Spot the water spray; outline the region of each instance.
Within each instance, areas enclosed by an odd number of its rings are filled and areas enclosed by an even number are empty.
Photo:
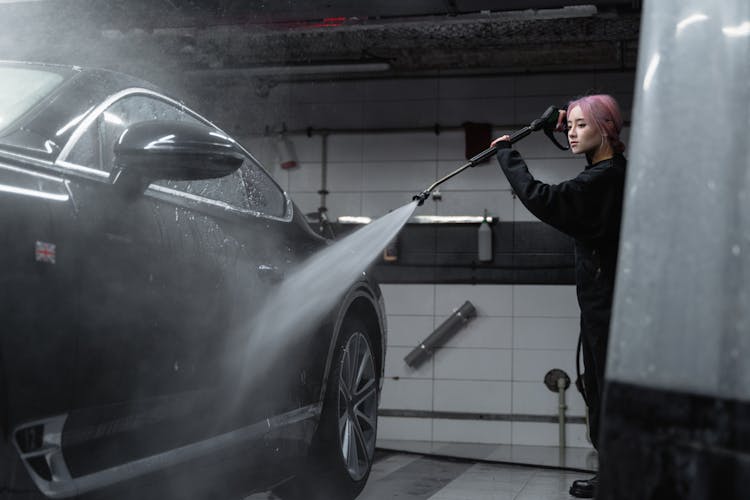
[[[569,148],[560,144],[554,136],[554,132],[557,126],[559,112],[561,109],[551,105],[540,117],[534,120],[527,126],[513,133],[508,141],[512,144],[524,138],[535,131],[543,130],[550,140],[561,150],[568,150]],[[425,190],[414,196],[412,199],[417,202],[418,206],[422,205],[436,187],[467,169],[475,166],[483,162],[497,153],[498,147],[492,146],[473,157],[465,164],[458,169],[438,180]]]

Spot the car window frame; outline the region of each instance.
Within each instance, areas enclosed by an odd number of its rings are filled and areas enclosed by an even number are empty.
[[[111,95],[91,110],[87,116],[78,124],[66,143],[61,150],[54,163],[56,167],[75,172],[102,182],[109,182],[109,172],[67,161],[68,156],[91,125],[108,109],[117,102],[128,97],[142,95],[160,100],[175,107],[191,116],[203,124],[231,137],[209,120],[186,106],[181,102],[149,89],[132,87]],[[175,201],[173,197],[195,204],[213,206],[228,212],[286,222],[292,221],[293,215],[293,204],[288,194],[265,169],[255,157],[238,142],[235,142],[245,157],[269,179],[274,187],[282,194],[284,202],[284,214],[279,216],[233,205],[223,201],[205,197],[152,183],[147,188],[143,195],[159,198],[166,201]]]

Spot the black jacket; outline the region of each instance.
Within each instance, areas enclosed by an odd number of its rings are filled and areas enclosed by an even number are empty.
[[[625,157],[618,153],[613,158],[589,165],[573,179],[554,185],[546,184],[533,178],[518,151],[510,149],[499,149],[497,159],[517,196],[527,209],[539,219],[575,239],[575,265],[576,287],[581,314],[582,333],[606,339],[609,330],[622,209],[626,162]]]

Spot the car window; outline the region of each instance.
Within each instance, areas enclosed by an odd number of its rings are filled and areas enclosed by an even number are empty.
[[[17,67],[2,67],[0,71],[0,131],[19,117],[52,91],[55,87],[63,81],[64,77],[53,72]]]
[[[81,137],[68,156],[69,162],[109,172],[113,163],[113,146],[125,129],[136,122],[152,120],[169,120],[202,124],[202,122],[182,109],[168,102],[147,95],[133,95],[121,99],[105,110]],[[228,176],[212,179],[189,181],[164,180],[155,182],[155,184],[205,198],[223,202],[235,207],[281,218],[285,214],[286,200],[283,192],[261,167],[248,157],[240,169]]]

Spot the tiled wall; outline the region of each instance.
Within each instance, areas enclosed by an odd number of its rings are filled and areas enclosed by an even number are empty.
[[[380,408],[499,414],[556,415],[559,398],[541,383],[549,368],[561,368],[573,378],[575,373],[575,352],[578,330],[578,309],[573,286],[485,285],[383,285],[390,326],[384,389]],[[556,445],[558,437],[556,424],[526,422],[396,418],[381,418],[381,438],[405,439],[405,428],[420,429],[414,439],[492,443]],[[477,310],[478,316],[436,352],[435,357],[414,371],[403,362],[404,357],[466,300],[470,300]],[[585,411],[582,399],[574,389],[567,392],[568,415],[581,417]],[[569,446],[587,446],[583,425],[569,425],[568,441]]]
[[[549,285],[383,285],[390,328],[382,409],[555,416],[559,400],[541,383],[548,370],[560,367],[574,380],[579,313],[573,286]],[[580,73],[556,75],[438,78],[279,85],[266,100],[249,95],[244,102],[224,102],[223,127],[236,132],[290,194],[305,213],[318,209],[321,172],[321,135],[292,134],[300,165],[295,171],[276,168],[272,137],[257,134],[260,129],[278,130],[283,122],[291,131],[308,128],[431,127],[436,123],[449,128],[468,121],[492,123],[495,137],[528,123],[551,104],[563,104],[571,97],[594,90],[616,95],[628,121],[632,97],[633,74]],[[409,201],[411,196],[465,162],[463,130],[445,130],[438,134],[430,131],[391,133],[332,133],[327,137],[328,195],[327,205],[331,218],[343,215],[379,216]],[[557,445],[557,425],[552,423],[385,417],[380,419],[380,438],[541,445]],[[425,214],[480,215],[485,210],[502,221],[533,221],[537,220],[515,199],[495,161],[464,173],[442,187],[442,201],[428,200],[417,212]],[[517,145],[534,174],[546,182],[557,182],[575,175],[584,165],[583,159],[555,149],[542,134],[534,134]],[[434,358],[415,371],[404,364],[403,357],[467,299],[477,307],[478,317],[437,352]],[[568,446],[588,446],[583,424],[568,425]],[[582,417],[586,411],[581,397],[573,387],[568,392],[568,415]]]

